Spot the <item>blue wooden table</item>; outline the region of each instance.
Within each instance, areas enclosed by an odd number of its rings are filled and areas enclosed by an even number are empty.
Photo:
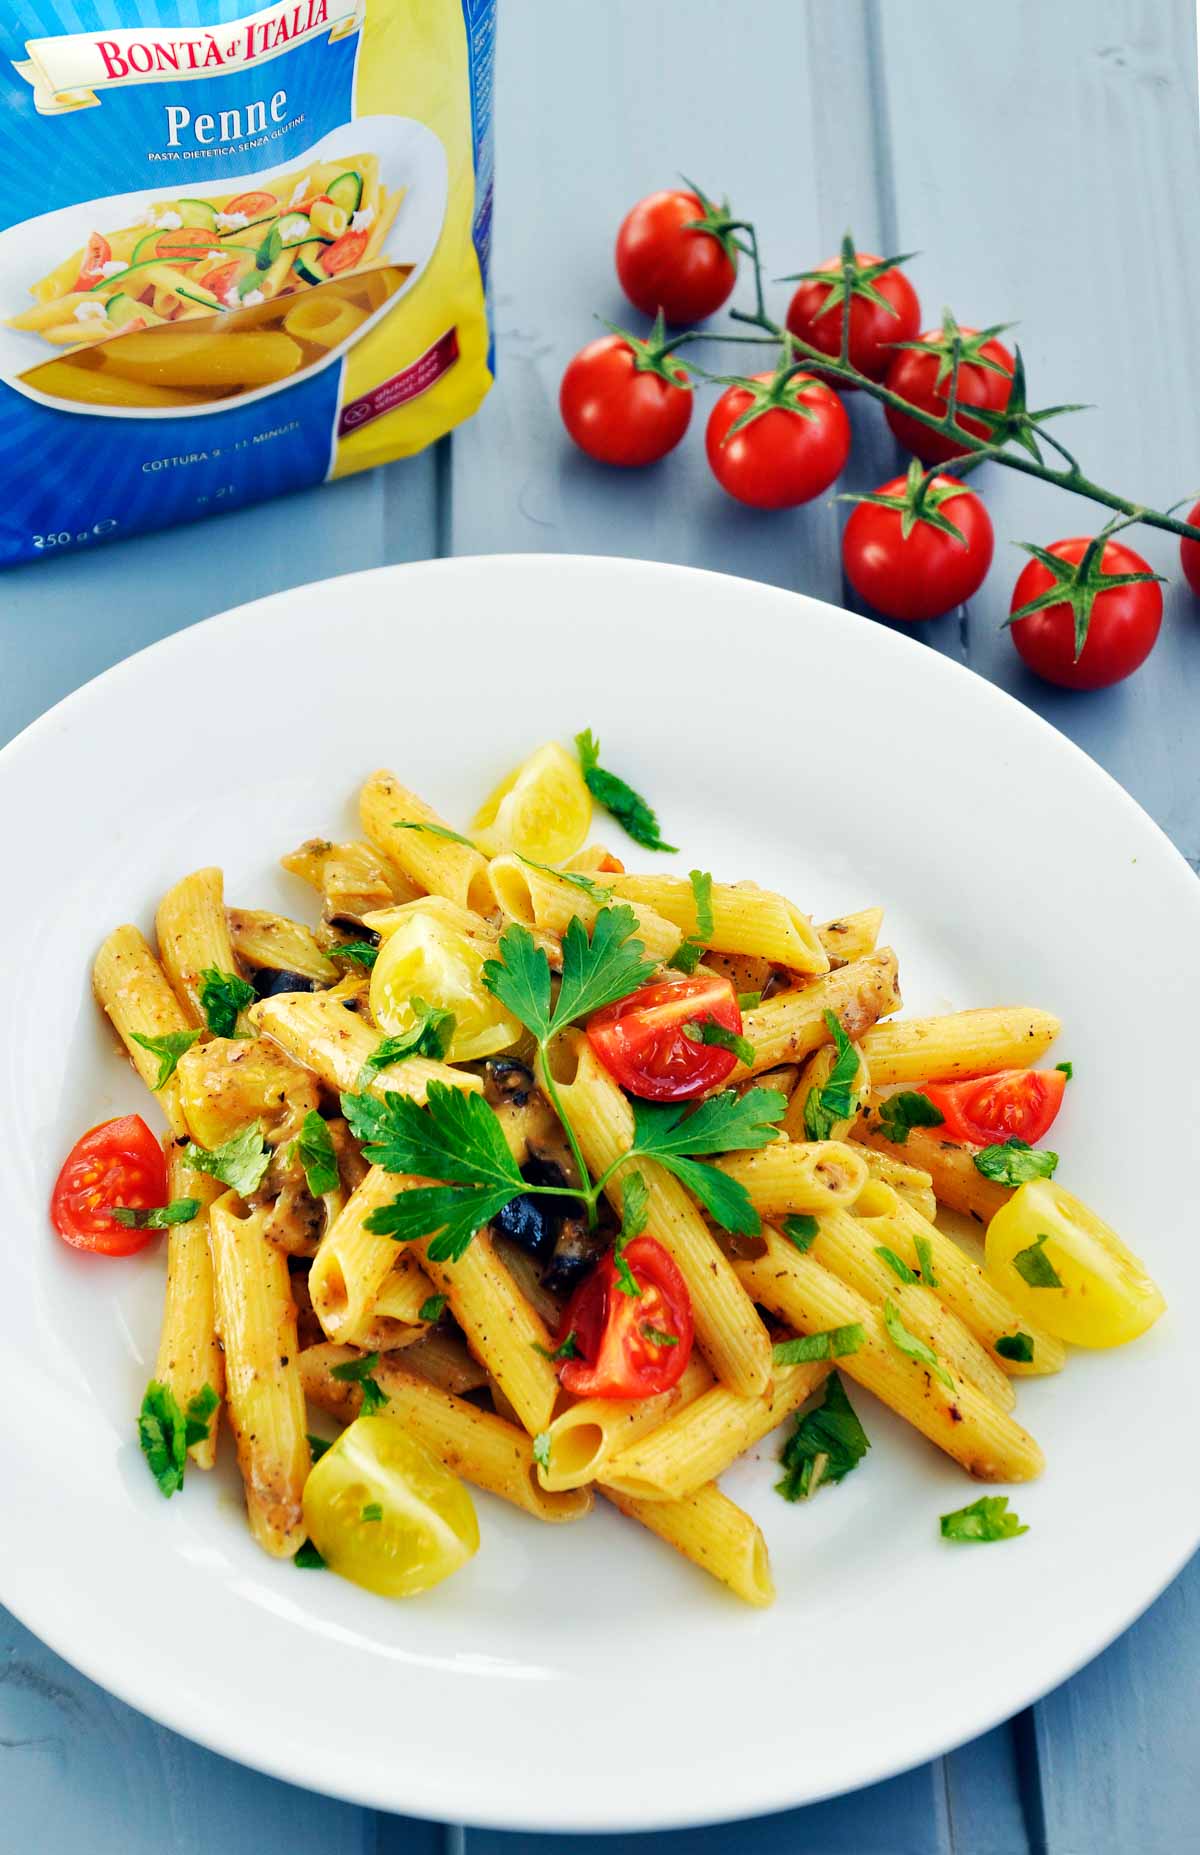
[[[194,528],[20,570],[0,579],[0,736],[6,737],[82,681],[159,636],[242,601],[311,579],[430,555],[518,550],[615,553],[691,563],[779,583],[846,604],[837,548],[844,510],[824,501],[783,517],[760,517],[731,503],[711,484],[697,439],[648,477],[604,473],[570,450],[557,422],[557,385],[567,357],[593,333],[592,312],[629,322],[611,270],[611,239],[625,205],[684,171],[755,217],[773,276],[829,256],[847,224],[867,250],[923,252],[910,268],[932,323],[944,302],[974,325],[1019,317],[1034,402],[1099,401],[1074,430],[1096,478],[1163,506],[1200,489],[1197,194],[1200,190],[1194,17],[1189,0],[1034,0],[764,0],[743,16],[723,0],[653,5],[641,0],[502,0],[498,110],[500,165],[495,267],[500,383],[476,421],[427,455],[368,477]],[[858,1794],[758,1824],[647,1838],[648,1855],[844,1855],[1127,1855],[1197,1847],[1200,1777],[1193,1741],[1200,1668],[1200,1563],[1195,1562],[1120,1642],[1029,1713],[933,1764]],[[84,1849],[86,1855],[493,1855],[569,1844],[386,1818],[289,1788],[200,1750],[105,1696],[0,1611],[0,1851]],[[1128,684],[1094,697],[1068,697],[1028,678],[1000,630],[1019,557],[1006,545],[973,607],[924,628],[929,647],[955,655],[1044,713],[1117,776],[1200,868],[1200,609],[1176,580],[1167,590],[1165,632],[1152,662]],[[985,488],[999,537],[1046,542],[1094,523],[1091,508],[994,467]],[[846,486],[870,488],[894,473],[898,455],[874,407],[854,403],[855,446]],[[1178,564],[1170,539],[1142,530],[1135,543],[1168,575]]]

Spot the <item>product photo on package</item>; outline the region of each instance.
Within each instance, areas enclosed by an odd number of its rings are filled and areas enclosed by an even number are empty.
[[[285,0],[250,11],[243,0],[106,0],[82,10],[61,0],[23,0],[0,21],[0,566],[180,523],[357,472],[419,451],[476,411],[493,380],[487,287],[492,205],[492,83],[496,0]]]

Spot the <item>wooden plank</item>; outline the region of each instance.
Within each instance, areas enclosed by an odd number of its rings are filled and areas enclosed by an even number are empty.
[[[280,1783],[197,1747],[115,1700],[52,1653],[6,1613],[0,1612],[0,1763],[5,1803],[0,1845],[11,1851],[84,1849],[88,1855],[257,1855],[267,1850],[287,1850],[289,1855],[378,1855],[377,1822],[369,1812]],[[437,1826],[389,1818],[387,1855],[442,1855],[443,1833]]]
[[[1047,7],[1038,0],[1015,0],[994,18],[947,0],[893,0],[878,9],[899,241],[924,253],[911,268],[930,323],[947,301],[963,321],[977,325],[1018,318],[1033,405],[1096,400],[1099,409],[1064,422],[1063,435],[1095,479],[1162,508],[1200,487],[1190,409],[1200,402],[1200,354],[1192,334],[1200,286],[1200,248],[1180,230],[1192,222],[1200,159],[1197,133],[1195,15],[1190,0],[1098,0]],[[979,479],[998,531],[997,563],[968,617],[969,662],[1074,738],[1144,804],[1192,860],[1200,856],[1200,759],[1194,751],[1194,717],[1200,697],[1196,602],[1181,581],[1174,539],[1140,527],[1129,539],[1157,570],[1170,575],[1163,638],[1139,675],[1114,690],[1086,697],[1053,690],[1026,673],[1001,628],[1020,561],[1011,540],[1048,541],[1099,526],[1094,505],[989,465]],[[922,631],[939,649],[957,649],[960,627],[953,616]]]
[[[22,672],[0,678],[0,742],[6,740],[76,686],[159,638],[240,603],[315,580],[395,561],[426,558],[436,551],[436,456],[432,451],[377,471],[182,528],[36,561],[4,573],[0,589],[0,660]]]

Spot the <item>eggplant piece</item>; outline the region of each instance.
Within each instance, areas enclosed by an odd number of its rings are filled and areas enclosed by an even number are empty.
[[[485,1097],[493,1107],[505,1101],[517,1107],[524,1107],[536,1088],[533,1072],[524,1063],[508,1058],[498,1058],[485,1063]]]
[[[281,994],[300,992],[313,992],[316,988],[317,982],[311,977],[294,972],[262,968],[254,972],[252,982],[259,999],[265,999]]]
[[[584,1276],[589,1273],[609,1248],[613,1232],[588,1228],[585,1217],[567,1217],[562,1220],[551,1260],[542,1273],[542,1284],[550,1293],[565,1298],[570,1296]]]
[[[553,1267],[565,1225],[579,1223],[582,1208],[577,1199],[524,1195],[511,1200],[493,1221],[493,1228],[529,1254],[541,1265]],[[521,1170],[523,1179],[530,1185],[564,1187],[568,1182],[563,1169],[553,1160],[532,1153]]]

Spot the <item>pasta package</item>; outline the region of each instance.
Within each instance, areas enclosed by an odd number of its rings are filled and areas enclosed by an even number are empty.
[[[474,412],[491,386],[494,368],[487,289],[492,206],[492,81],[496,0],[280,0],[248,11],[247,0],[97,0],[79,9],[50,0],[17,0],[0,14],[0,566],[201,517],[415,454]]]

